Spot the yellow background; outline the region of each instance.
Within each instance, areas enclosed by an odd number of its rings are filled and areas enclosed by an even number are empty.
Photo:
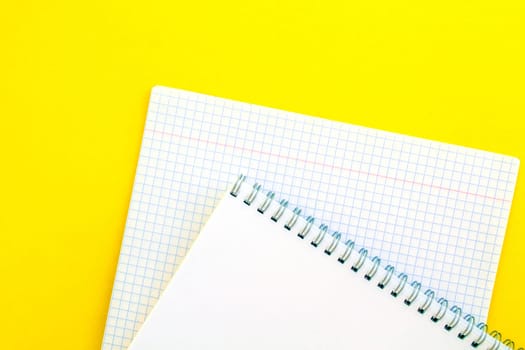
[[[76,1],[4,1],[0,7],[0,349],[98,349],[101,341],[138,156],[150,89],[156,83],[348,122],[508,154],[525,160],[525,6],[523,0],[509,1],[345,1],[341,3],[268,0],[257,2],[151,1],[140,2],[97,0],[83,4]],[[489,324],[525,346],[524,260],[525,246],[525,186],[523,173],[519,179],[490,312]]]

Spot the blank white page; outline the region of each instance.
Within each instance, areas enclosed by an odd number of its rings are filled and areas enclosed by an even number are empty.
[[[377,255],[457,304],[463,305],[481,319],[486,318],[520,162],[516,158],[371,129],[175,89],[155,87],[152,92],[137,170],[103,342],[103,349],[125,349],[151,309],[219,200],[220,195],[241,172],[261,182],[304,210],[303,215],[315,215],[318,223],[331,224],[330,229],[342,232],[343,239],[352,238],[360,246],[366,246],[372,255]]]
[[[468,328],[467,323],[459,323],[447,332],[445,325],[454,325],[454,313],[448,313],[435,323],[430,318],[440,312],[436,300],[422,315],[416,311],[426,300],[421,291],[408,307],[402,300],[410,298],[411,290],[407,283],[396,299],[388,293],[397,287],[397,280],[393,280],[381,290],[376,285],[387,273],[379,269],[368,282],[363,276],[372,269],[370,264],[361,267],[355,272],[350,269],[358,263],[359,254],[354,253],[342,264],[336,259],[346,251],[341,241],[331,256],[323,253],[333,240],[327,236],[315,248],[310,243],[320,231],[315,227],[302,241],[297,235],[306,224],[302,219],[288,231],[283,226],[291,217],[290,212],[285,213],[277,223],[270,220],[280,207],[274,203],[262,215],[255,209],[263,205],[263,195],[249,207],[242,201],[250,191],[242,193],[237,199],[227,194],[207,223],[157,304],[128,350],[184,350],[227,349],[231,350],[262,349],[302,350],[307,349],[394,349],[461,350],[472,349],[471,342],[481,337],[478,328],[462,341],[456,336]],[[496,342],[488,337],[477,349],[488,349]]]

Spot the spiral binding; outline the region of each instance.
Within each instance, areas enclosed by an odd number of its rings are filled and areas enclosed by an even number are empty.
[[[501,333],[495,330],[489,333],[487,325],[483,323],[476,324],[475,318],[467,313],[463,318],[467,324],[466,328],[460,330],[457,336],[461,341],[471,334],[476,327],[481,330],[479,337],[470,344],[474,349],[486,342],[489,336],[494,341],[489,350],[498,350],[502,344],[513,350],[515,349],[514,341],[507,339],[501,342]],[[455,305],[449,308],[447,299],[440,298],[436,301],[440,309],[429,317],[434,322],[439,322],[449,312],[454,314],[453,319],[444,325],[444,330],[451,331],[459,326],[463,313],[462,309]],[[313,234],[310,244],[315,247],[319,247],[321,243],[327,239],[328,226],[323,224],[317,228],[317,234]],[[435,292],[428,288],[424,293],[425,301],[417,307],[417,311],[423,316],[435,300]],[[403,300],[405,305],[411,306],[421,292],[421,283],[413,281],[408,285],[411,289],[410,295]],[[386,265],[384,277],[378,282],[377,287],[383,289],[389,286],[396,269],[391,265]],[[389,292],[391,296],[395,298],[407,287],[408,276],[401,272],[398,276],[399,283]],[[331,240],[324,250],[327,255],[331,255],[341,243],[341,233],[335,231],[331,236]],[[344,244],[345,248],[342,254],[338,257],[337,261],[343,264],[349,259],[356,244],[351,240],[347,240]],[[296,235],[301,239],[305,239],[312,231],[314,227],[314,218],[310,216],[305,219],[306,223]],[[352,271],[357,272],[362,268],[368,256],[368,252],[364,247],[357,251],[359,255],[356,262],[351,267]],[[288,206],[288,201],[281,199],[278,204],[278,208],[270,217],[272,221],[278,223]],[[364,274],[364,278],[369,281],[377,274],[381,261],[379,257],[375,256],[371,259],[373,266]],[[250,206],[260,193],[261,185],[255,182],[251,191],[243,201],[246,205]],[[262,203],[256,210],[263,215],[270,206],[275,197],[275,193],[270,191]],[[284,228],[289,231],[295,226],[301,213],[301,209],[295,208],[290,219],[284,224]],[[230,192],[233,197],[237,197],[247,177],[241,174],[233,186]],[[518,350],[525,350],[521,346]]]

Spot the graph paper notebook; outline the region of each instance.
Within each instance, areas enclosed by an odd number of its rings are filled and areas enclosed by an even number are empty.
[[[331,223],[333,229],[350,234],[373,255],[377,255],[449,299],[451,303],[465,306],[481,319],[486,318],[519,166],[518,159],[490,153],[371,129],[175,89],[156,87],[152,91],[133,191],[103,341],[103,349],[125,349],[164,289],[233,177],[246,172],[300,207],[310,208],[321,221]]]
[[[260,185],[244,186],[242,176],[233,187],[231,194],[222,200],[190,250],[188,254],[130,347],[130,350],[221,349],[417,349],[442,350],[515,348],[510,339],[501,344],[501,334],[494,332],[487,336],[485,324],[476,325],[476,320],[456,306],[449,306],[446,299],[436,298],[432,290],[423,291],[419,282],[410,282],[405,274],[395,273],[391,266],[383,267],[379,258],[368,259],[368,250],[356,247],[352,239],[342,243],[340,233],[328,231],[326,225],[317,226],[312,220],[300,218],[299,209],[292,211],[285,208],[285,202],[272,201],[273,192],[261,193]]]

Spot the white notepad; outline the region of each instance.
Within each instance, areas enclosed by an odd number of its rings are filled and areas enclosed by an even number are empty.
[[[476,322],[462,310],[421,290],[419,284],[381,267],[378,259],[368,260],[364,251],[358,252],[352,248],[351,242],[342,243],[338,234],[331,235],[281,206],[276,201],[270,202],[260,190],[241,185],[239,191],[235,185],[233,193],[237,198],[227,195],[218,206],[128,350],[217,349],[243,350],[248,349],[343,349],[468,350],[475,344],[477,349],[508,349],[495,338],[488,337],[483,326],[476,328]]]
[[[340,231],[345,239],[353,236],[357,245],[369,247],[370,254],[379,256],[450,299],[453,303],[465,306],[482,319],[486,318],[520,162],[516,158],[336,122],[165,87],[155,87],[152,92],[139,160],[103,342],[103,349],[125,349],[162,292],[232,178],[243,172],[259,180],[298,206],[311,209],[303,215],[315,214],[320,222],[330,223],[332,230]]]

